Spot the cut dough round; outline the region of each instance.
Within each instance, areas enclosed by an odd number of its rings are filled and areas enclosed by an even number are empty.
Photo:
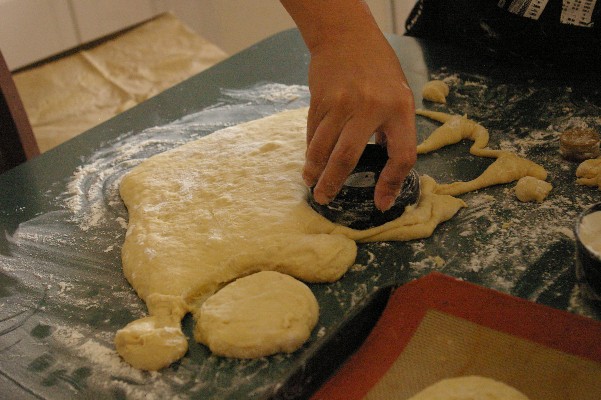
[[[234,281],[206,300],[200,309],[195,330],[195,336],[198,341],[207,345],[214,354],[230,357],[243,358],[252,358],[266,356],[281,352],[291,353],[298,349],[309,337],[318,319],[319,311],[317,300],[310,289],[303,283],[287,275],[272,271],[263,271]]]
[[[527,176],[518,180],[518,181],[515,187],[515,194],[518,199],[523,202],[530,202],[534,201],[540,203],[545,199],[552,189],[552,184],[540,179],[531,176]]]
[[[428,100],[434,102],[445,104],[446,102],[446,98],[449,93],[449,89],[448,85],[444,82],[440,80],[433,80],[428,82],[423,86],[422,91],[422,95],[423,99]]]
[[[529,400],[526,396],[514,388],[504,383],[492,379],[479,376],[468,376],[464,377],[451,378],[442,380],[432,385],[410,398],[409,400]]]

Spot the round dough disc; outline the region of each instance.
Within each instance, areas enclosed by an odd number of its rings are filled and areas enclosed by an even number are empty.
[[[529,400],[526,396],[514,388],[496,380],[479,376],[467,376],[463,377],[451,378],[442,380],[428,387],[408,400]]]
[[[195,336],[198,341],[207,345],[214,354],[230,357],[243,358],[252,358],[266,356],[280,352],[294,353],[308,338],[318,320],[319,310],[317,301],[311,290],[303,283],[287,275],[272,271],[263,271],[239,279],[229,284],[205,301],[200,309],[195,330]]]

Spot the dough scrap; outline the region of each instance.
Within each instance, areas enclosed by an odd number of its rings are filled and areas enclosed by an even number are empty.
[[[272,271],[263,271],[239,279],[228,285],[205,301],[200,309],[195,330],[196,341],[206,344],[214,354],[230,357],[245,358],[254,358],[266,356],[281,352],[291,353],[297,350],[309,337],[318,319],[319,307],[316,299],[311,290],[303,283],[287,275]]]
[[[439,80],[431,80],[424,84],[422,88],[422,95],[423,99],[442,104],[446,104],[446,98],[449,93],[449,88],[447,84],[443,81]]]
[[[531,176],[527,176],[519,179],[515,187],[515,194],[518,199],[523,202],[532,202],[532,201],[540,203],[546,198],[552,189],[552,184]]]
[[[408,400],[528,400],[528,397],[516,389],[502,382],[489,378],[478,376],[467,376],[444,379],[428,387]]]
[[[488,130],[481,125],[469,119],[465,116],[452,115],[446,113],[417,109],[416,114],[444,123],[432,132],[429,137],[417,146],[417,154],[425,154],[449,145],[459,143],[461,140],[468,139],[474,142],[470,149],[472,155],[484,157],[498,157],[503,151],[488,149],[489,135]]]
[[[422,194],[419,203],[410,207],[398,219],[367,230],[359,231],[334,224],[314,211],[307,203],[308,192],[300,173],[304,160],[307,108],[284,112],[224,129],[169,151],[151,157],[133,169],[121,180],[120,193],[129,213],[128,229],[122,251],[123,272],[137,293],[148,305],[150,316],[131,323],[116,334],[117,351],[126,361],[140,369],[160,369],[186,353],[178,325],[186,313],[192,312],[197,322],[202,320],[202,304],[222,288],[238,278],[262,271],[276,271],[306,282],[333,282],[340,278],[355,261],[358,242],[419,239],[431,236],[437,225],[451,218],[467,204],[454,196],[473,189],[510,181],[529,174],[546,175],[542,167],[506,152],[488,149],[488,131],[468,118],[439,113],[435,117],[449,122],[436,130],[428,143],[431,150],[451,143],[440,130],[474,140],[473,152],[483,156],[497,156],[497,170],[483,174],[485,179],[448,185],[437,185],[433,179],[425,175],[421,177]],[[177,346],[159,343],[173,338],[161,332],[174,333]],[[159,312],[152,301],[160,297],[165,309]]]
[[[438,185],[435,190],[437,194],[444,194],[456,196],[485,187],[513,182],[527,176],[533,177],[544,181],[547,177],[547,171],[541,166],[527,159],[507,151],[488,149],[489,134],[486,128],[464,116],[458,116],[445,113],[422,110],[416,110],[417,114],[444,123],[434,130],[428,138],[417,147],[418,154],[425,154],[451,144],[457,143],[464,139],[468,139],[474,142],[470,149],[471,154],[482,157],[497,158],[482,174],[472,181],[464,182],[456,182]]]
[[[601,157],[595,159],[590,159],[585,161],[580,164],[576,171],[577,180],[576,181],[578,184],[592,187],[597,186],[601,191]]]
[[[158,370],[183,357],[188,348],[188,342],[181,329],[181,320],[188,311],[187,305],[178,297],[153,293],[147,297],[146,302],[150,316],[132,322],[122,329],[118,331],[115,337],[115,343],[117,351],[127,362],[135,368],[150,370]]]

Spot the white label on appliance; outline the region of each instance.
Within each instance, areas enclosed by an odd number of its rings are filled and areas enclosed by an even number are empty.
[[[596,4],[596,0],[563,0],[562,5],[562,11],[560,19],[561,23],[583,27],[592,27],[593,23],[591,20],[593,11]]]
[[[538,20],[540,16],[545,8],[549,0],[510,0],[509,6],[507,8],[508,11],[514,14],[522,16],[534,20]],[[499,2],[499,6],[503,7],[506,3],[506,0],[502,0]]]

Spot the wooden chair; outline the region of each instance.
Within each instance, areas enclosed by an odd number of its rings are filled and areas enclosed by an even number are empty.
[[[13,80],[4,58],[0,51],[0,173],[12,168],[40,154],[38,146],[34,136],[32,128]]]

